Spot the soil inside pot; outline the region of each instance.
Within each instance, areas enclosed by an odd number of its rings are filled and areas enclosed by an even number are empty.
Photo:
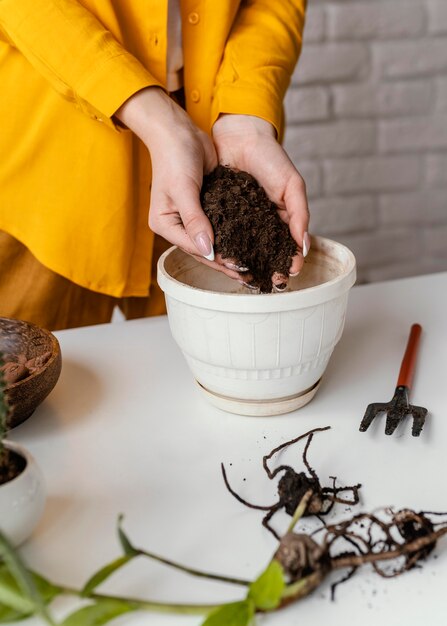
[[[201,200],[204,211],[212,225],[215,237],[215,252],[239,266],[248,269],[248,273],[251,277],[250,285],[259,288],[262,294],[272,292],[272,275],[277,272],[287,277],[292,258],[298,251],[297,244],[291,236],[288,226],[282,221],[278,214],[278,208],[268,197],[265,191],[250,174],[242,171],[236,171],[224,166],[218,166],[212,173],[204,177]]]
[[[0,485],[5,484],[17,477],[21,473],[23,472],[26,466],[26,460],[22,456],[11,450],[4,448],[0,458]]]

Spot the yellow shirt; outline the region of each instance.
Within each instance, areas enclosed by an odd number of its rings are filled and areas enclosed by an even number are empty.
[[[147,226],[150,186],[150,158],[145,146],[129,131],[116,128],[111,116],[134,93],[149,85],[166,85],[167,21],[168,0],[0,0],[0,228],[23,242],[43,265],[80,285],[113,296],[148,295],[153,235]],[[300,50],[306,0],[181,0],[186,108],[195,123],[208,132],[220,113],[250,114],[265,118],[282,133],[282,101]]]

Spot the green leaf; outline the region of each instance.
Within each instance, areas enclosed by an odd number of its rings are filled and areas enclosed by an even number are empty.
[[[35,587],[44,603],[47,604],[51,602],[55,597],[63,593],[63,589],[60,586],[56,585],[45,578],[41,575],[31,570],[29,570],[34,582]]]
[[[280,603],[282,594],[286,584],[282,567],[278,561],[272,560],[264,571],[250,586],[248,596],[254,603],[257,608],[263,610],[272,610],[278,607]]]
[[[125,554],[131,556],[129,555],[135,556],[140,554],[139,550],[138,550],[133,546],[125,533],[122,528],[122,524],[124,517],[121,513],[118,518],[118,535],[120,542],[122,548]]]
[[[70,615],[62,622],[61,626],[101,626],[126,613],[137,609],[136,605],[122,601],[112,600],[98,600],[96,603],[80,609]]]
[[[33,613],[37,613],[49,624],[54,625],[54,622],[48,612],[32,572],[28,570],[20,558],[17,552],[12,546],[4,534],[0,530],[0,557],[11,575],[17,584],[17,588],[20,592],[21,601],[23,608],[26,604],[30,606]],[[19,607],[11,607],[20,611],[25,612]]]
[[[211,612],[207,619],[203,622],[202,626],[249,626],[252,622],[255,611],[254,603],[249,599],[225,605],[224,605]]]
[[[18,585],[16,580],[5,565],[0,567],[0,605],[26,615],[32,614],[35,610],[34,603],[25,595]]]
[[[12,622],[26,619],[32,615],[29,613],[23,613],[2,605],[0,603],[0,624],[9,624]]]
[[[24,595],[16,580],[4,564],[0,568],[0,623],[5,623],[19,619],[23,619],[31,615],[35,612],[35,605],[29,598]],[[61,589],[50,582],[38,574],[30,572],[37,590],[45,603],[49,603],[55,596],[61,593]]]
[[[97,587],[116,571],[124,565],[134,558],[135,555],[131,554],[127,554],[123,556],[106,565],[93,575],[87,582],[81,592],[81,596],[89,596],[93,591]]]

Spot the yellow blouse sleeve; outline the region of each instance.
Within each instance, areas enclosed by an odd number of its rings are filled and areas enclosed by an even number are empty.
[[[305,16],[306,0],[248,0],[242,3],[226,45],[223,59],[216,80],[212,106],[212,124],[223,113],[248,114],[266,119],[277,129],[278,137],[282,135],[283,118],[282,103],[294,68],[301,50]]]
[[[27,59],[52,85],[62,96],[71,101],[93,119],[97,119],[113,127],[112,115],[129,97],[144,87],[160,84],[133,55],[127,52],[109,31],[105,29],[92,13],[75,0],[0,0],[0,36],[20,51]]]

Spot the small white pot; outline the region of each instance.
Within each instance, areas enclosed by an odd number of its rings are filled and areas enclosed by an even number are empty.
[[[311,249],[300,275],[291,279],[287,292],[267,294],[254,294],[222,273],[216,272],[175,247],[164,253],[158,262],[158,282],[165,293],[171,332],[182,351],[201,389],[212,403],[230,412],[247,415],[272,415],[287,412],[303,406],[314,396],[333,350],[343,331],[349,291],[356,279],[355,258],[351,251],[341,244],[321,237],[313,237]]]
[[[26,465],[23,471],[12,480],[0,486],[0,529],[16,547],[23,543],[32,533],[40,519],[44,509],[46,496],[43,476],[32,455],[20,445],[6,441],[5,446],[25,459]]]

